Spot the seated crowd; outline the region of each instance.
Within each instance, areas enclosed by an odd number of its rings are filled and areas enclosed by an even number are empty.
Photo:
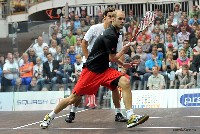
[[[136,90],[147,90],[167,89],[200,88],[200,21],[199,17],[200,13],[196,6],[193,6],[187,17],[187,12],[181,10],[179,4],[175,4],[174,9],[165,20],[160,9],[156,9],[156,17],[155,22],[143,31],[131,44],[129,51],[124,56],[124,61],[129,62],[131,61],[136,63],[133,68],[128,69],[118,66],[118,69],[124,71],[130,76],[133,89]],[[79,78],[85,60],[81,45],[83,38],[90,26],[98,23],[102,23],[102,14],[99,10],[98,16],[94,19],[89,16],[80,17],[72,12],[70,13],[70,17],[66,17],[64,23],[57,22],[56,25],[50,25],[51,28],[49,32],[50,38],[45,44],[42,36],[39,36],[36,43],[29,49],[27,53],[23,53],[21,58],[16,50],[14,53],[8,53],[6,57],[2,56],[0,58],[1,87],[1,91],[5,92],[12,91],[38,91],[45,90],[54,91],[72,89]],[[133,10],[129,10],[124,27],[122,30],[123,40],[123,44],[127,44],[136,33],[139,20],[133,15]]]

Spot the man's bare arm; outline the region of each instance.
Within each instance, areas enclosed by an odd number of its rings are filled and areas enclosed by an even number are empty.
[[[84,38],[82,41],[82,50],[85,57],[87,60],[89,53],[87,48],[88,46],[88,40],[87,42]]]

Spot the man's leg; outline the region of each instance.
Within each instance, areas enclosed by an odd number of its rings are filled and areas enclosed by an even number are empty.
[[[127,114],[127,120],[128,118],[127,127],[129,128],[134,127],[140,124],[141,124],[146,121],[149,117],[148,115],[142,115],[144,116],[137,115],[133,113],[132,104],[132,95],[131,91],[130,80],[124,76],[122,76],[119,80],[118,84],[122,89],[122,93],[123,99],[125,106]]]
[[[53,119],[55,118],[56,114],[57,114],[65,108],[70,105],[73,104],[79,100],[80,100],[81,96],[79,96],[75,94],[71,94],[68,98],[65,98],[59,102],[59,103],[56,107],[51,113],[46,115],[42,123],[40,124],[41,128],[45,129],[48,128],[48,127]]]
[[[66,116],[65,121],[69,123],[71,123],[73,119],[74,121],[75,117],[75,113],[77,108],[81,102],[82,97],[80,97],[80,99],[75,102],[72,106],[70,114]]]
[[[115,121],[121,122],[125,122],[128,120],[121,114],[120,103],[120,98],[118,89],[116,89],[112,91],[112,96],[113,102],[115,106]]]

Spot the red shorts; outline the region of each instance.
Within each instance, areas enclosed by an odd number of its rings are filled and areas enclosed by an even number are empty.
[[[111,85],[111,82],[117,78],[123,75],[122,73],[112,68],[108,68],[107,70],[102,73],[95,73],[89,70],[88,68],[84,68],[82,71],[78,81],[73,90],[72,93],[76,93],[78,95],[89,95],[96,94],[100,86],[101,85],[106,87],[110,89],[111,90],[115,90],[117,86]]]

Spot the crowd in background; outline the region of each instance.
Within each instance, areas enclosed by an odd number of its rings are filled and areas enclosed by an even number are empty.
[[[138,63],[132,68],[126,69],[120,66],[116,68],[131,76],[132,90],[147,90],[167,89],[200,88],[200,27],[199,10],[198,6],[193,6],[191,11],[189,13],[181,10],[180,4],[175,4],[174,9],[165,19],[162,12],[159,8],[155,10],[156,16],[154,23],[144,30],[131,44],[129,51],[124,55],[123,59],[126,63],[131,61]],[[5,92],[12,91],[39,91],[44,90],[55,91],[72,89],[79,78],[85,60],[81,45],[82,40],[90,26],[103,22],[103,18],[101,10],[95,18],[88,16],[85,10],[81,10],[81,16],[76,15],[73,11],[69,13],[69,18],[67,15],[62,23],[57,21],[55,24],[50,25],[49,36],[49,40],[45,43],[42,35],[38,37],[36,42],[28,51],[21,56],[17,50],[13,53],[9,53],[5,56],[0,56],[1,91]],[[136,33],[138,25],[140,21],[134,14],[133,10],[131,8],[127,14],[124,27],[121,31],[123,36],[123,45],[127,44]]]

